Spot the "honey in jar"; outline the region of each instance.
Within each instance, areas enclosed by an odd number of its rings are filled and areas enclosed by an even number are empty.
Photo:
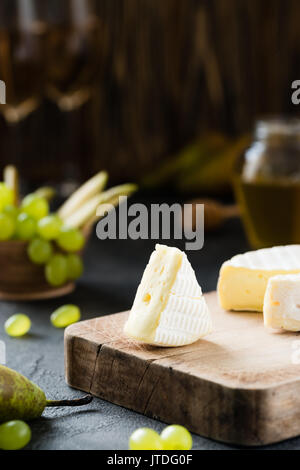
[[[275,118],[259,121],[256,126],[255,137],[251,146],[238,162],[234,175],[234,188],[244,224],[250,243],[256,249],[270,246],[300,243],[300,120],[294,119],[284,119]]]

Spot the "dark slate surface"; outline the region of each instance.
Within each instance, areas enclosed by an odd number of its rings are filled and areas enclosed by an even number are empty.
[[[141,275],[154,245],[153,241],[100,241],[94,237],[88,247],[86,254],[86,274],[79,284],[75,293],[65,298],[51,301],[22,304],[0,303],[0,320],[1,326],[12,313],[23,312],[29,315],[32,320],[32,329],[30,335],[22,339],[9,339],[0,327],[0,339],[5,341],[7,349],[7,365],[19,371],[41,386],[49,398],[55,399],[81,396],[81,392],[70,389],[64,382],[63,343],[63,332],[52,327],[49,320],[50,313],[60,305],[66,303],[75,303],[81,307],[84,319],[119,312],[130,308]],[[79,409],[48,409],[42,418],[31,424],[33,436],[29,449],[103,449],[114,450],[127,449],[128,436],[138,427],[148,426],[160,431],[164,424],[98,399],[94,399],[87,407]],[[231,221],[218,232],[206,236],[204,249],[198,252],[190,252],[189,256],[204,291],[215,290],[219,267],[222,262],[236,253],[245,251],[248,247],[239,222]],[[233,447],[194,435],[194,449],[229,449]],[[300,437],[267,448],[293,449],[300,447]],[[179,247],[184,247],[180,242]]]

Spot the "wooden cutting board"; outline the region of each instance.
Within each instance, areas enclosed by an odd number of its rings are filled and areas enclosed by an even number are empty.
[[[122,331],[128,312],[112,315],[78,323],[67,328],[65,334],[65,369],[67,382],[70,386],[93,394],[98,397],[168,423],[182,424],[195,433],[221,441],[243,445],[260,445],[274,443],[300,434],[300,365],[293,363],[297,361],[297,349],[300,353],[299,334],[269,330],[264,327],[261,314],[224,312],[218,305],[216,293],[210,293],[205,296],[214,320],[214,333],[194,344],[178,348],[157,348],[132,341],[123,336]]]

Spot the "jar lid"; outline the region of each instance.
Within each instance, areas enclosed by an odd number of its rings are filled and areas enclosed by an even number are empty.
[[[255,130],[255,134],[258,139],[265,139],[272,136],[285,137],[283,136],[290,137],[295,136],[300,137],[300,119],[296,118],[282,117],[277,117],[276,116],[272,117],[259,119],[256,123]]]

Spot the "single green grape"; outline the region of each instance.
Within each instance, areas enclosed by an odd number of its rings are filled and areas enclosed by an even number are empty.
[[[16,220],[19,213],[19,209],[15,206],[11,204],[7,205],[6,205],[3,210],[3,213],[10,216],[15,220]]]
[[[35,264],[44,264],[48,262],[52,255],[53,249],[51,243],[45,240],[39,239],[40,238],[36,238],[32,240],[28,246],[27,251],[30,260]]]
[[[6,205],[12,205],[14,201],[14,191],[5,184],[6,183],[1,182],[0,185],[0,211],[2,211]]]
[[[60,229],[60,234],[57,241],[59,247],[68,252],[76,252],[80,251],[83,247],[85,242],[85,239],[83,235],[79,230],[72,228],[62,227],[61,231]]]
[[[66,283],[68,276],[67,277],[68,272],[67,261],[66,256],[59,254],[53,255],[45,267],[45,276],[47,281],[50,285],[58,287]]]
[[[26,213],[30,216],[37,220],[39,220],[48,215],[49,211],[49,205],[47,200],[46,199],[35,194],[28,194],[23,200],[21,205],[22,211]]]
[[[77,306],[73,305],[64,305],[53,312],[50,318],[52,323],[54,327],[59,328],[64,328],[70,325],[79,321],[81,317],[81,313],[79,308]]]
[[[164,450],[190,450],[193,444],[192,437],[189,431],[185,427],[178,425],[172,425],[165,428],[162,432],[160,436],[162,441]]]
[[[133,432],[134,433],[130,436],[129,443],[129,450],[163,450],[163,445],[161,439],[158,433],[153,430],[149,428],[140,428]]]
[[[5,450],[18,450],[23,448],[30,442],[31,438],[31,430],[29,426],[25,422],[18,420],[13,420],[15,421],[10,421],[0,425],[0,449]]]
[[[22,314],[15,314],[6,320],[4,327],[6,332],[9,336],[15,337],[19,337],[23,336],[28,333],[31,327],[31,322],[30,318],[26,315]]]
[[[16,225],[14,219],[9,215],[3,214],[5,213],[0,213],[0,241],[5,241],[11,239],[15,232]]]
[[[17,218],[16,229],[16,236],[18,239],[27,241],[32,239],[35,236],[36,232],[36,224],[37,226],[36,220],[27,214],[25,213],[20,213]]]
[[[82,274],[84,269],[82,260],[80,256],[76,254],[71,254],[67,255],[67,261],[68,279],[71,280],[76,280],[80,278]]]
[[[39,220],[38,225],[38,232],[41,237],[47,240],[55,240],[60,234],[60,230],[62,226],[62,222],[60,218],[56,215],[49,215]]]

